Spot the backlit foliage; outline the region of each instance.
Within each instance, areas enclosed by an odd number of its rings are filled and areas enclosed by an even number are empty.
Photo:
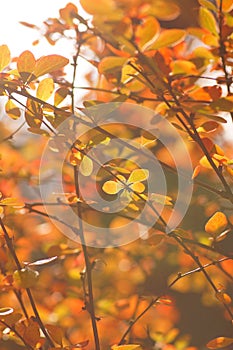
[[[232,132],[233,108],[232,81],[233,57],[233,0],[199,0],[186,16],[197,16],[197,27],[189,27],[185,25],[173,26],[173,22],[180,18],[185,1],[159,0],[81,0],[81,4],[69,3],[59,11],[57,18],[46,18],[40,29],[32,23],[20,22],[36,32],[34,46],[41,40],[47,40],[52,46],[62,39],[73,43],[73,52],[62,55],[41,53],[41,57],[36,57],[28,50],[13,58],[6,42],[0,46],[0,94],[4,111],[16,123],[13,131],[8,128],[6,123],[1,125],[0,220],[0,313],[1,349],[60,350],[64,349],[163,350],[228,349],[232,347],[232,274],[233,194],[233,143],[224,136]],[[98,113],[80,115],[86,108],[98,106],[106,102],[121,103],[125,102],[149,108],[168,120],[176,129],[186,144],[193,166],[194,191],[189,208],[179,227],[167,234],[165,228],[177,196],[177,175],[174,162],[164,145],[149,132],[122,125],[99,126]],[[86,232],[82,230],[81,218],[98,226],[121,229],[123,225],[134,220],[136,231],[138,223],[146,227],[148,222],[137,222],[137,216],[147,201],[150,205],[150,217],[157,216],[159,208],[163,208],[155,225],[137,240],[122,246],[99,249],[86,246]],[[40,198],[38,185],[54,174],[49,170],[39,179],[40,158],[49,139],[52,151],[62,153],[64,144],[70,148],[63,169],[64,195],[56,194],[56,199],[46,204],[54,207],[54,217],[49,217]],[[147,183],[151,175],[146,165],[150,162],[142,151],[143,146],[158,159],[168,182],[167,195],[148,192]],[[120,202],[127,202],[126,208],[117,214],[96,211],[90,206],[94,185],[109,204],[116,196]],[[92,128],[73,143],[58,132],[59,125],[72,115],[76,115],[77,129],[83,124]],[[100,164],[98,157],[98,145],[108,146],[112,140],[120,137],[134,140],[133,148],[124,143],[116,149],[109,147],[111,161],[101,165],[94,183],[93,174],[95,167]],[[63,224],[63,232],[53,223],[62,221],[55,213],[58,206],[69,207],[80,217],[79,227],[67,227]],[[82,68],[82,59],[90,63],[90,69],[86,74],[87,86],[80,86],[79,73]],[[83,200],[76,177],[77,171],[85,177],[85,189],[89,202]],[[63,235],[68,228],[78,235],[81,243],[74,242]],[[99,236],[94,231],[88,240],[97,241]],[[79,91],[87,91],[80,102]],[[96,158],[90,155],[90,150],[96,150]],[[144,165],[138,168],[137,161],[141,159]],[[87,15],[80,15],[82,5]],[[54,134],[60,142],[55,143]]]

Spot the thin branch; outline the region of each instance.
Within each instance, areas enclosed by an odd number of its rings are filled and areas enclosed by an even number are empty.
[[[35,303],[30,289],[28,288],[26,288],[26,292],[30,301],[34,314],[41,329],[45,337],[48,341],[49,345],[52,347],[54,346],[53,342],[50,337],[41,319],[39,314]],[[19,271],[22,269],[21,265],[13,246],[12,241],[3,222],[3,221],[0,217],[0,225],[4,234],[4,237],[8,248],[11,254],[16,266]]]

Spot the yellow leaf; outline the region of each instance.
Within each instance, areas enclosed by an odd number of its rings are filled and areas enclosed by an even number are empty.
[[[69,63],[69,60],[66,58],[62,56],[54,54],[54,55],[43,56],[37,60],[35,68],[33,72],[36,78],[45,74],[50,73],[54,71],[58,70],[62,68]]]
[[[20,208],[24,207],[24,203],[15,198],[5,198],[1,200],[0,203],[1,206],[11,206],[15,208]]]
[[[172,61],[171,66],[173,74],[197,74],[198,72],[194,63],[189,61],[183,60],[177,60],[173,62]]]
[[[159,34],[160,29],[160,25],[158,21],[153,17],[152,16],[148,16],[137,28],[135,35],[137,44],[139,48],[143,51],[149,47],[155,40]]]
[[[233,338],[225,337],[220,337],[216,338],[212,340],[206,344],[207,348],[212,349],[220,349],[228,346],[232,344],[233,344]]]
[[[106,181],[102,187],[103,191],[108,194],[117,194],[122,188],[122,186],[116,182],[114,181],[107,181],[107,183]]]
[[[139,74],[137,70],[129,64],[130,62],[133,63],[134,66],[139,68],[139,67],[135,61],[137,61],[134,59],[130,59],[123,67],[121,73],[121,81],[124,85],[125,84],[134,78],[131,76],[137,76]]]
[[[93,163],[91,159],[87,156],[84,156],[79,167],[79,170],[83,176],[90,176],[93,170]]]
[[[98,70],[100,74],[106,74],[110,73],[112,74],[116,72],[120,72],[122,68],[123,65],[127,62],[128,58],[125,57],[109,56],[102,59],[98,66]]]
[[[60,88],[55,91],[54,98],[54,105],[57,106],[66,98],[69,93],[69,90],[67,89],[68,88],[62,87]]]
[[[215,18],[211,12],[211,11],[206,8],[202,7],[200,7],[199,14],[199,20],[200,26],[204,29],[208,30],[210,33],[216,36],[218,36],[218,27]]]
[[[25,51],[18,57],[17,64],[17,68],[20,75],[24,82],[28,81],[29,79],[29,77],[32,81],[35,77],[34,76],[32,80],[32,74],[35,68],[36,64],[36,60],[33,54],[29,51]]]
[[[5,110],[8,115],[9,116],[13,119],[15,120],[19,118],[21,115],[20,109],[15,105],[13,101],[9,99],[6,104],[5,106]]]
[[[228,223],[228,222],[227,218],[225,214],[221,212],[216,212],[207,222],[205,226],[205,230],[206,232],[215,236],[222,232],[226,227]]]
[[[131,183],[145,181],[149,176],[149,171],[146,169],[136,169],[134,170],[133,170],[129,177],[128,181],[127,182],[127,183]]]
[[[138,193],[142,193],[145,189],[144,183],[143,185],[141,182],[135,182],[137,183],[133,183],[130,187],[132,190]]]
[[[115,350],[142,350],[142,347],[140,345],[132,344],[129,344],[125,345],[116,345],[112,346],[112,348],[110,349]]]
[[[160,49],[158,48],[174,46],[175,45],[182,41],[185,37],[186,32],[184,30],[178,29],[169,29],[163,31],[156,40],[149,48],[151,50]]]
[[[7,45],[1,45],[0,48],[0,72],[10,63],[11,57],[10,51]]]
[[[37,98],[42,99],[40,100],[46,101],[50,98],[53,92],[54,88],[54,82],[52,78],[46,78],[41,81],[40,82],[38,86],[36,94]]]

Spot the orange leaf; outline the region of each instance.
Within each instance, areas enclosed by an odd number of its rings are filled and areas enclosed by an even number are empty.
[[[24,82],[28,81],[30,76],[31,80],[32,80],[32,74],[35,68],[36,64],[36,60],[33,54],[29,51],[25,51],[18,57],[17,64],[17,68],[20,75]]]
[[[233,338],[225,337],[220,337],[216,338],[212,340],[206,344],[207,348],[212,349],[218,349],[223,348],[232,344],[233,344]]]
[[[221,212],[216,212],[207,222],[205,226],[205,230],[206,232],[215,236],[222,232],[226,227],[228,223],[228,222],[227,218],[225,214]]]
[[[201,168],[201,166],[199,165],[197,165],[194,170],[193,172],[192,179],[194,179],[199,175]]]
[[[222,291],[218,291],[217,293],[216,291],[216,295],[215,293],[217,299],[221,302],[228,305],[231,304],[232,301],[230,296],[226,293]]]
[[[136,40],[140,49],[143,51],[144,50],[154,42],[156,38],[159,34],[160,26],[159,22],[153,17],[152,16],[148,16],[141,24],[141,25],[137,27],[136,34]]]
[[[47,56],[43,56],[37,60],[35,70],[34,68],[33,74],[37,77],[41,76],[45,74],[50,73],[59,69],[60,69],[69,63],[69,60],[66,58],[62,56],[58,55],[49,55]]]

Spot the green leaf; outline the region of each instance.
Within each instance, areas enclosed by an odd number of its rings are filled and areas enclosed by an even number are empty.
[[[166,29],[168,30],[164,30],[155,41],[149,48],[151,50],[155,50],[164,47],[168,47],[173,46],[184,40],[186,33],[184,30],[180,29]]]
[[[79,170],[83,176],[90,176],[93,170],[93,163],[91,159],[87,156],[84,156],[79,167]]]
[[[11,57],[10,51],[7,45],[1,45],[0,48],[0,72],[10,63]]]
[[[37,89],[36,96],[38,98],[44,101],[47,101],[51,96],[53,92],[54,88],[54,82],[52,78],[46,78],[41,81],[40,82]]]
[[[128,183],[132,183],[139,182],[147,180],[147,179],[149,176],[149,171],[146,169],[136,169],[134,170],[133,170],[129,177],[128,181],[126,182]]]
[[[213,15],[207,8],[201,7],[200,6],[199,15],[199,20],[200,26],[204,29],[208,30],[211,33],[216,36],[218,36],[218,28],[217,23],[214,16]]]
[[[137,28],[135,35],[138,46],[142,51],[146,50],[155,40],[159,34],[160,29],[160,25],[158,21],[153,17],[152,16],[148,16]]]

